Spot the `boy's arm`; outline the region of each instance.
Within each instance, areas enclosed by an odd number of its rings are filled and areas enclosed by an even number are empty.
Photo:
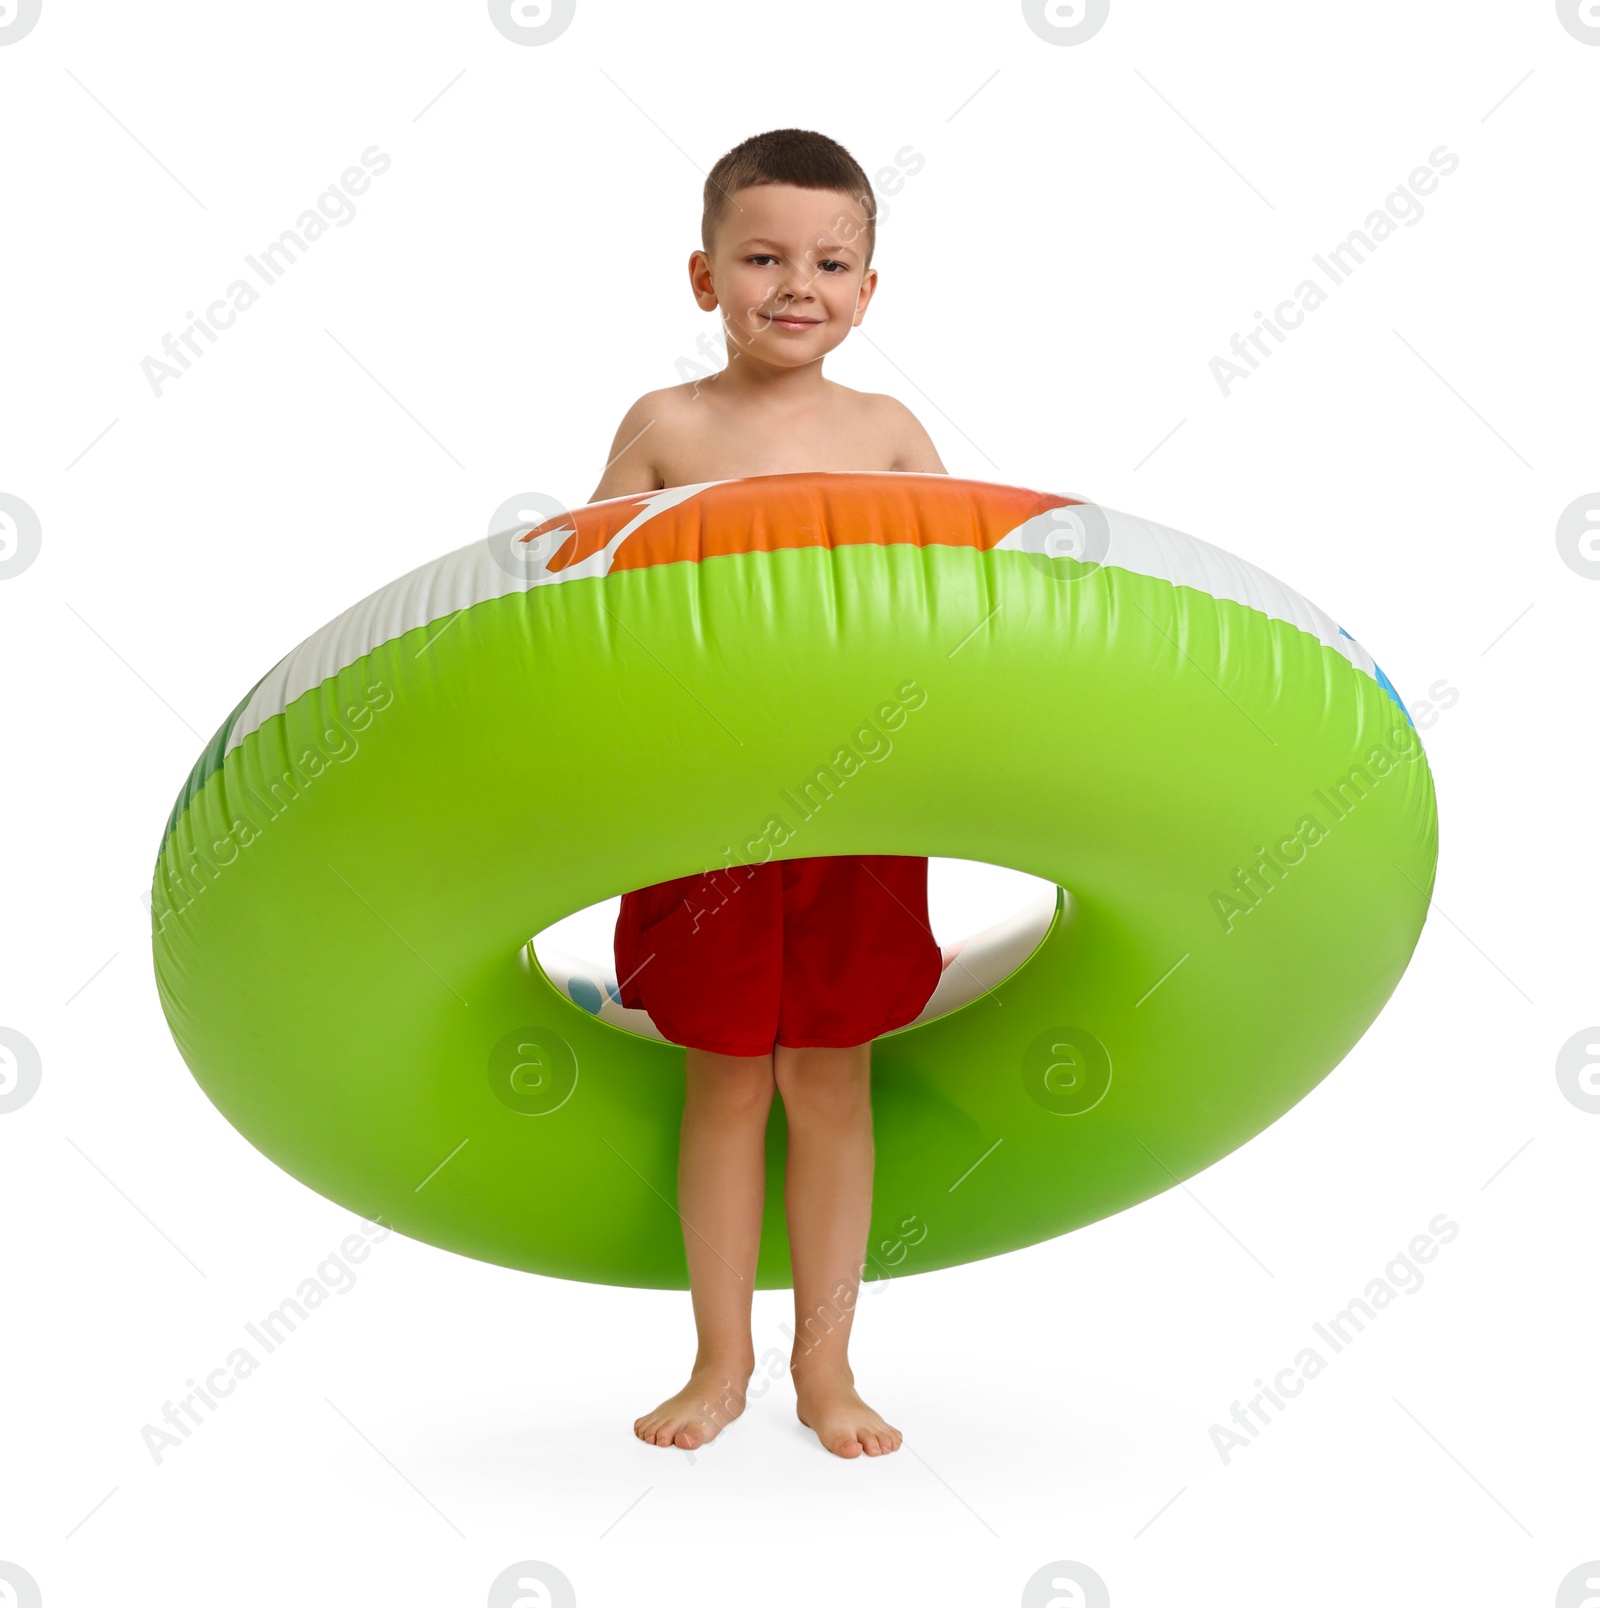
[[[636,401],[624,416],[613,440],[611,453],[598,486],[589,500],[595,502],[634,493],[655,491],[665,483],[658,469],[657,448],[662,411],[660,393],[648,393]]]
[[[894,444],[890,469],[899,472],[948,473],[927,433],[910,409],[896,399],[883,397]]]

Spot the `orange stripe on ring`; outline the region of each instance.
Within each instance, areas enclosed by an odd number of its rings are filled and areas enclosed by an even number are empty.
[[[615,549],[612,572],[748,552],[869,543],[968,546],[987,551],[1022,523],[1051,508],[1071,505],[1080,499],[940,475],[855,471],[832,471],[760,476],[721,482],[648,518]],[[549,572],[560,572],[595,554],[635,517],[654,492],[603,501],[544,522],[521,537],[524,542],[562,527],[576,530],[547,561]]]

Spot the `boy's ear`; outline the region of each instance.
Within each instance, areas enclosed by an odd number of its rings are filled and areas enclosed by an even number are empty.
[[[864,275],[851,327],[859,326],[869,303],[876,289],[878,275],[876,268],[869,268]]]
[[[691,253],[688,266],[692,292],[700,308],[704,311],[714,310],[719,304],[712,284],[709,260],[703,249],[698,249]]]

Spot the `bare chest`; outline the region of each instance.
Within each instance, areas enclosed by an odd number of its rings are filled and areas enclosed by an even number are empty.
[[[691,400],[666,426],[654,457],[666,486],[775,474],[849,470],[882,471],[891,469],[898,445],[886,423],[878,422],[867,407],[844,409],[830,417],[780,421],[740,415],[725,407],[700,408]]]

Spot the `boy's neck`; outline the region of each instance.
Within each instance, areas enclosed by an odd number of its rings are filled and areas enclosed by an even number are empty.
[[[756,360],[730,344],[728,362],[724,369],[711,376],[709,381],[717,395],[743,403],[784,408],[801,408],[820,401],[831,385],[822,372],[822,359],[793,368],[782,368]]]

